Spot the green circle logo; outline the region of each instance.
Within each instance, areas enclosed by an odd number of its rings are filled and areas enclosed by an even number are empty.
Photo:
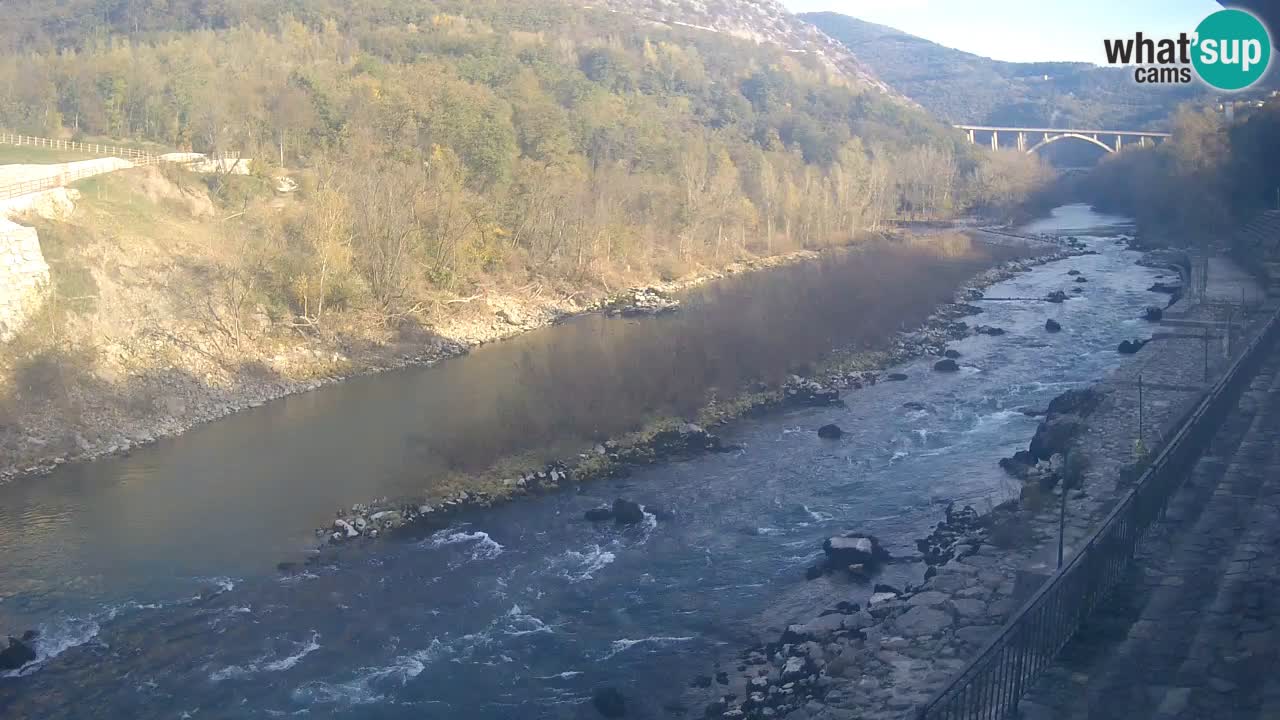
[[[1229,91],[1245,89],[1257,82],[1267,70],[1271,54],[1271,41],[1266,26],[1251,13],[1238,9],[1224,9],[1210,15],[1198,25],[1192,62],[1203,81],[1217,89]]]

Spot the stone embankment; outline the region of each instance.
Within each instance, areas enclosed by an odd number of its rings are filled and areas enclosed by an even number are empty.
[[[1009,501],[981,518],[971,509],[948,509],[947,518],[917,546],[926,569],[921,583],[899,589],[876,585],[867,607],[850,601],[849,585],[831,585],[843,589],[820,618],[791,626],[778,640],[744,651],[735,667],[720,669],[713,684],[695,678],[690,691],[691,702],[702,703],[708,718],[787,718],[791,720],[906,719],[943,688],[1016,609],[1056,569],[1060,508],[1065,493],[1064,555],[1069,558],[1131,487],[1147,458],[1182,420],[1227,363],[1227,346],[1242,347],[1276,309],[1275,304],[1247,309],[1182,299],[1174,303],[1168,315],[1209,333],[1212,353],[1205,355],[1204,332],[1181,332],[1176,325],[1156,334],[1125,366],[1090,390],[1066,393],[1053,401],[1028,449],[1004,464],[1025,483],[1021,501]],[[1238,274],[1218,273],[1218,284],[1243,282]],[[1218,288],[1206,297],[1230,297],[1233,289]],[[1141,409],[1138,400],[1138,379],[1144,380]],[[867,582],[852,572],[848,580]]]
[[[1280,562],[1274,548],[1280,543],[1280,357],[1272,355],[1218,430],[1207,453],[1201,457],[1138,552],[1131,575],[1076,636],[1020,705],[1021,717],[1031,720],[1117,720],[1156,718],[1163,720],[1250,720],[1280,717],[1280,683],[1274,671],[1280,654]]]

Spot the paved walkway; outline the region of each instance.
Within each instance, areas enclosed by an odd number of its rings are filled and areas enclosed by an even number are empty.
[[[1021,716],[1029,720],[1264,720],[1280,719],[1280,541],[1280,354],[1275,352],[1172,502],[1166,519],[1143,547],[1130,580],[1081,632],[1022,705]]]

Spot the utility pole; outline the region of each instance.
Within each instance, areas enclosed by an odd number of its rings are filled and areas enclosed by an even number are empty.
[[[1139,447],[1145,448],[1144,427],[1144,412],[1143,389],[1143,378],[1140,373],[1137,378],[1138,390],[1138,437]]]
[[[1207,384],[1209,380],[1209,328],[1206,326],[1203,330],[1203,346],[1204,350],[1203,357],[1203,374],[1204,382]]]
[[[1063,476],[1060,482],[1061,489],[1059,538],[1057,560],[1057,568],[1061,569],[1063,565],[1064,555],[1065,520],[1066,504],[1068,490],[1067,483],[1066,463],[1064,458]]]

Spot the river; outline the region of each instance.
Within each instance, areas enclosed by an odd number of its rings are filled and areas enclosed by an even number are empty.
[[[925,359],[901,369],[911,377],[847,394],[847,406],[789,411],[733,423],[723,435],[742,450],[645,468],[629,476],[473,513],[423,537],[341,547],[297,575],[270,573],[275,560],[298,557],[319,514],[353,500],[350,477],[377,479],[357,491],[396,493],[421,480],[422,467],[465,469],[523,445],[563,451],[703,398],[692,391],[781,373],[843,339],[841,328],[867,328],[869,297],[841,282],[843,266],[789,270],[774,284],[727,283],[695,294],[677,316],[636,321],[582,318],[430,368],[365,378],[258,408],[135,453],[0,486],[0,628],[39,627],[41,661],[0,680],[0,713],[7,717],[275,717],[295,714],[360,718],[594,718],[588,698],[599,685],[617,685],[630,700],[629,717],[666,717],[686,681],[755,639],[762,616],[806,613],[831,600],[826,582],[804,583],[822,538],[849,528],[876,533],[895,554],[908,555],[951,500],[987,508],[1017,491],[995,462],[1026,444],[1037,422],[1021,412],[1104,375],[1122,362],[1116,343],[1144,334],[1141,309],[1167,298],[1147,291],[1155,274],[1115,241],[1126,221],[1069,205],[1026,230],[1077,234],[1100,253],[1052,263],[989,288],[989,297],[1037,297],[1074,286],[1066,271],[1077,268],[1089,279],[1082,296],[1061,304],[989,301],[977,322],[1006,328],[1008,335],[959,340],[961,373],[936,374]],[[638,527],[592,526],[582,511],[622,495],[667,511]],[[624,392],[644,400],[620,421],[607,420],[620,394],[569,404],[558,397],[599,393],[607,373],[596,366],[652,375]],[[513,405],[513,386],[491,384],[504,370],[515,375],[522,412],[492,438],[453,454],[449,443],[465,441]],[[682,352],[716,368],[695,381],[674,376],[688,364],[663,359]],[[888,582],[914,581],[921,567],[902,563],[885,572]],[[711,355],[689,339],[729,333],[733,339]],[[819,440],[814,430],[833,421],[849,433],[838,442]],[[924,267],[931,273],[973,273],[974,267],[942,261]],[[792,327],[841,298],[851,309]],[[462,403],[448,433],[424,434]],[[922,312],[913,305],[875,310],[900,315]],[[1042,329],[1048,316],[1065,328],[1053,336]]]

